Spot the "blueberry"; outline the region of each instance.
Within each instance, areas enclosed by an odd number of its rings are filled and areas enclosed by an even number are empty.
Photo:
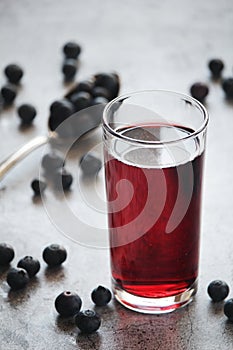
[[[73,316],[79,312],[81,308],[82,303],[81,299],[77,293],[68,291],[65,291],[56,297],[55,302],[55,307],[57,311],[61,316],[65,317],[69,317]]]
[[[62,246],[58,244],[51,244],[43,250],[43,258],[46,263],[50,266],[56,266],[60,265],[65,261],[67,257],[67,253],[66,249]]]
[[[95,86],[102,87],[106,89],[109,93],[110,100],[111,99],[116,98],[119,92],[120,84],[120,83],[118,75],[116,74],[99,73],[94,76],[95,80]]]
[[[87,92],[78,92],[74,94],[70,97],[70,100],[73,104],[75,108],[75,111],[79,111],[83,109],[88,108],[91,104],[91,95]]]
[[[228,319],[232,322],[233,320],[233,298],[230,298],[232,299],[227,300],[224,305],[224,313]]]
[[[66,190],[70,189],[71,185],[73,181],[73,177],[71,173],[70,173],[64,168],[60,169],[54,174],[54,183],[56,188],[60,190]]]
[[[13,290],[17,290],[23,288],[27,285],[29,281],[29,277],[27,272],[25,269],[19,268],[11,268],[8,273],[7,276],[7,282],[11,288]]]
[[[63,73],[66,81],[70,81],[73,80],[77,71],[77,63],[75,59],[73,59],[69,58],[71,59],[66,59],[64,63],[63,62],[62,71]]]
[[[49,108],[52,115],[53,114],[58,114],[59,112],[60,106],[62,109],[63,105],[63,102],[66,103],[66,99],[61,99],[63,100],[56,100],[53,102],[52,103]]]
[[[41,195],[45,190],[47,186],[45,182],[37,179],[34,179],[31,183],[31,187],[34,192],[35,195]]]
[[[93,290],[91,294],[92,301],[98,306],[103,306],[107,305],[110,301],[112,297],[110,290],[105,287],[101,286],[99,286]]]
[[[63,50],[63,51],[66,57],[69,58],[77,59],[81,52],[81,46],[74,42],[68,42],[64,45]]]
[[[13,259],[15,255],[14,250],[12,246],[6,243],[0,243],[0,266],[3,265],[8,265]]]
[[[109,101],[111,99],[111,95],[107,89],[103,87],[99,86],[95,86],[97,87],[94,87],[92,91],[92,95],[94,98],[97,97],[103,97]]]
[[[50,107],[50,111],[51,113],[49,119],[49,127],[52,131],[56,130],[59,125],[70,116],[75,112],[75,110],[73,104],[67,99],[63,99],[58,101],[53,102],[51,106]]]
[[[84,333],[92,333],[98,330],[101,324],[101,320],[99,315],[94,311],[90,310],[86,310],[78,313],[75,317],[75,323],[78,328]]]
[[[101,160],[96,157],[93,154],[89,153],[83,156],[80,161],[80,166],[82,170],[85,175],[90,176],[97,174],[99,170],[100,170],[102,165]]]
[[[10,84],[6,84],[8,85],[4,85],[1,89],[1,93],[3,100],[6,105],[8,105],[12,104],[15,99],[17,94],[17,90],[16,90],[15,86],[14,86]]]
[[[30,256],[26,256],[20,260],[17,265],[17,267],[22,268],[27,271],[28,274],[30,278],[36,275],[40,269],[40,262],[36,259]]]
[[[209,91],[209,89],[207,85],[203,83],[199,82],[197,82],[192,85],[190,89],[190,92],[192,96],[193,97],[201,102],[203,102],[207,95],[208,95]]]
[[[229,293],[229,287],[224,281],[218,280],[213,280],[209,285],[207,291],[210,297],[214,302],[218,302],[224,300],[227,296]]]
[[[64,120],[62,120],[54,115],[55,114],[50,114],[48,122],[49,129],[52,131],[55,131],[58,127]]]
[[[233,97],[233,78],[227,78],[225,79],[224,79],[222,83],[222,87],[225,93],[226,97],[232,99]]]
[[[19,116],[22,122],[22,124],[31,124],[37,113],[35,107],[30,104],[22,104],[17,110]]]
[[[58,100],[52,103],[50,107],[50,110],[52,114],[61,119],[64,120],[69,117],[73,112],[74,114],[74,107],[73,105],[68,99],[64,98],[65,99]]]
[[[213,77],[218,78],[221,76],[221,73],[224,67],[224,64],[222,60],[220,59],[213,59],[209,61],[208,66],[213,76]]]
[[[45,170],[47,174],[52,173],[52,174],[57,170],[60,168],[64,167],[65,163],[65,159],[61,155],[54,151],[52,153],[44,155],[41,162],[42,166]]]
[[[23,70],[19,65],[15,64],[10,64],[6,66],[4,71],[6,76],[11,83],[16,84],[20,81],[23,75]]]

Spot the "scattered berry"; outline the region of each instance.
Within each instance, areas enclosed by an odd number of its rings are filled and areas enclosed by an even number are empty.
[[[76,92],[78,93],[74,93],[70,98],[70,100],[73,104],[76,112],[89,107],[91,104],[91,95],[87,92]]]
[[[16,90],[15,86],[14,86],[10,84],[6,84],[8,85],[4,85],[1,89],[1,93],[3,100],[6,105],[8,105],[12,104],[15,99],[17,94],[17,90]]]
[[[101,160],[96,157],[90,153],[88,153],[83,156],[80,161],[80,166],[82,170],[85,175],[90,176],[97,174],[99,170],[100,170],[102,165]]]
[[[7,65],[4,71],[6,76],[11,83],[16,84],[20,81],[23,75],[23,71],[21,67],[19,65],[15,64],[11,64]]]
[[[66,58],[70,58],[77,59],[81,52],[81,46],[74,42],[68,42],[64,45],[63,49],[64,55],[65,53]]]
[[[60,168],[64,167],[65,163],[65,159],[61,155],[56,152],[52,152],[52,153],[44,155],[41,162],[42,167],[45,169],[46,173],[53,173]]]
[[[28,274],[30,278],[36,275],[40,269],[40,262],[36,259],[30,256],[26,256],[20,260],[17,265],[17,267],[22,268],[27,271]]]
[[[109,93],[110,100],[111,99],[116,98],[119,92],[120,84],[120,83],[118,75],[116,74],[99,73],[94,76],[95,80],[95,86],[102,87],[106,89]]]
[[[63,73],[66,81],[70,81],[73,80],[77,71],[77,63],[75,59],[70,58],[66,60],[65,60],[64,64],[63,62],[62,71]]]
[[[69,117],[70,115],[74,113],[74,107],[73,105],[68,99],[64,98],[65,99],[58,100],[52,103],[52,104],[50,107],[50,109],[51,113],[57,117],[62,119],[62,121]]]
[[[232,99],[233,97],[233,78],[227,78],[225,79],[224,79],[222,83],[222,87],[226,95],[226,97]]]
[[[224,64],[222,60],[220,59],[213,59],[209,61],[208,66],[213,76],[213,77],[218,78],[221,76],[221,73],[224,67]]]
[[[35,194],[36,195],[41,195],[45,190],[47,186],[46,183],[40,180],[36,179],[34,179],[31,183],[31,187]]]
[[[65,261],[67,257],[67,253],[66,249],[62,246],[58,244],[52,244],[50,245],[44,249],[43,254],[43,258],[46,263],[50,266],[56,266],[60,265]]]
[[[65,317],[69,317],[73,316],[79,312],[81,308],[82,303],[81,299],[78,294],[68,291],[64,291],[64,292],[57,296],[56,300],[55,301],[55,307],[57,311],[61,316]]]
[[[30,104],[22,104],[17,110],[19,117],[20,117],[23,124],[31,124],[37,113],[35,107]]]
[[[232,321],[233,321],[233,298],[232,298],[228,300],[227,300],[224,305],[224,313],[229,320]]]
[[[197,82],[192,85],[190,89],[190,92],[192,96],[193,97],[201,102],[203,102],[208,94],[209,93],[209,89],[207,85],[203,83],[199,82]]]
[[[27,285],[29,281],[29,277],[27,272],[25,269],[19,268],[11,268],[8,273],[7,276],[7,282],[11,288],[13,290],[17,290],[23,288]]]
[[[229,293],[229,287],[224,281],[218,280],[214,280],[216,281],[212,281],[209,285],[207,291],[210,297],[214,302],[218,302],[224,300],[227,296]]]
[[[0,246],[0,266],[8,265],[13,259],[15,255],[13,247],[10,245],[5,243],[1,243]]]
[[[51,106],[50,107],[50,111],[51,113],[49,119],[49,128],[53,131],[65,120],[75,112],[75,110],[73,104],[67,99],[61,99],[63,100],[53,102]]]
[[[98,306],[103,306],[107,305],[110,301],[112,297],[110,290],[102,286],[98,286],[97,288],[92,291],[91,296],[93,302]]]
[[[90,310],[86,310],[78,313],[75,317],[75,323],[78,328],[84,333],[92,333],[99,329],[101,322],[100,316],[94,311]]]
[[[60,169],[54,174],[54,182],[57,189],[61,189],[66,190],[70,189],[71,185],[73,181],[73,176],[64,168]]]

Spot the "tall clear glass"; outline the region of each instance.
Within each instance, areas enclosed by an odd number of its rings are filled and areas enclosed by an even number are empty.
[[[111,264],[113,289],[116,299],[126,307],[143,313],[163,313],[172,311],[190,302],[197,290],[199,256],[203,165],[208,114],[203,105],[189,96],[174,92],[159,91],[138,92],[116,98],[105,107],[103,118],[103,131],[105,162],[105,175],[107,198]]]

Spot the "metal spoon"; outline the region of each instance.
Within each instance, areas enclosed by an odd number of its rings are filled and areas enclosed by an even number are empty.
[[[73,114],[62,123],[58,127],[55,131],[49,131],[48,135],[42,136],[38,136],[33,139],[27,143],[19,149],[4,159],[0,164],[0,182],[6,174],[17,164],[28,155],[36,149],[47,143],[56,144],[61,144],[69,142],[71,144],[78,141],[81,137],[99,126],[101,122],[104,105],[99,104],[85,109],[80,111]]]

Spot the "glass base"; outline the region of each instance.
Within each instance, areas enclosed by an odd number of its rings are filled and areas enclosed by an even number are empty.
[[[118,285],[113,281],[113,292],[117,301],[127,308],[137,312],[151,314],[159,314],[168,313],[185,306],[191,302],[193,298],[197,291],[197,279],[188,289],[181,293],[176,295],[167,297],[159,298],[154,298],[140,297],[129,293],[124,290]]]

